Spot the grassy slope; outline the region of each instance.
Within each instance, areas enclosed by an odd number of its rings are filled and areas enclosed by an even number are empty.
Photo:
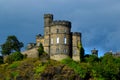
[[[59,80],[80,80],[80,78],[78,74],[77,75],[74,69],[73,71],[73,69],[69,67],[64,64],[64,60],[63,62],[59,62],[52,60],[47,60],[33,59],[27,58],[29,59],[25,59],[22,61],[18,61],[14,62],[11,64],[4,64],[0,65],[0,80],[12,80],[10,79],[14,80],[12,79],[17,80],[52,80],[54,79]]]

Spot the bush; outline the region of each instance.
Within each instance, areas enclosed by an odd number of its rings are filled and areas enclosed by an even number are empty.
[[[39,55],[40,57],[44,52],[44,48],[42,44],[40,42],[40,45],[38,49]]]
[[[85,78],[87,76],[88,72],[88,65],[84,64],[81,63],[81,64],[72,60],[71,58],[66,58],[65,60],[64,58],[61,62],[66,65],[73,69],[74,69],[75,72],[81,76],[79,77]]]
[[[4,57],[0,56],[0,64],[4,63],[3,62],[3,58]]]
[[[18,61],[23,59],[25,57],[19,52],[15,52],[10,55],[8,56],[7,57],[5,61],[5,63],[12,63],[14,61]]]

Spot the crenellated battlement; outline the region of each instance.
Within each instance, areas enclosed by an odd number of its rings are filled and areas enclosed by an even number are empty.
[[[73,32],[73,34],[72,32],[73,36],[81,36],[81,33],[79,32]]]
[[[44,14],[44,18],[52,18],[53,20],[53,14]]]
[[[71,22],[70,21],[60,20],[56,20],[52,22],[51,25],[52,26],[59,25],[66,26],[71,28]]]

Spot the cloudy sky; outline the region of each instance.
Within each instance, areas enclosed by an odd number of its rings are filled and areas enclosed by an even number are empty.
[[[105,53],[104,52],[112,50],[112,51],[117,52],[115,51],[120,51],[120,4],[120,0],[0,0],[0,44],[4,43],[8,35],[16,35],[19,40],[23,42],[24,42],[25,45],[30,42],[35,42],[35,36],[38,34],[43,34],[43,29],[44,31],[43,24],[43,15],[46,13],[50,13],[54,14],[54,19],[57,20],[68,20],[72,22],[72,31],[75,32],[81,32],[82,34],[82,39],[83,45],[85,49],[86,53],[90,53],[91,49],[95,48],[99,50],[99,56],[103,55]]]

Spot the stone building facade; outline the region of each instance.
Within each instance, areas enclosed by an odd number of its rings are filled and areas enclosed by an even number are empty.
[[[72,60],[79,61],[80,61],[80,53],[78,48],[78,44],[81,44],[81,33],[79,32],[71,32],[71,22],[62,20],[54,21],[53,19],[53,15],[51,14],[44,14],[44,34],[43,36],[39,35],[36,36],[36,44],[38,47],[40,43],[42,43],[44,48],[44,51],[49,54],[51,59],[60,60],[69,56],[70,57],[74,59]]]

